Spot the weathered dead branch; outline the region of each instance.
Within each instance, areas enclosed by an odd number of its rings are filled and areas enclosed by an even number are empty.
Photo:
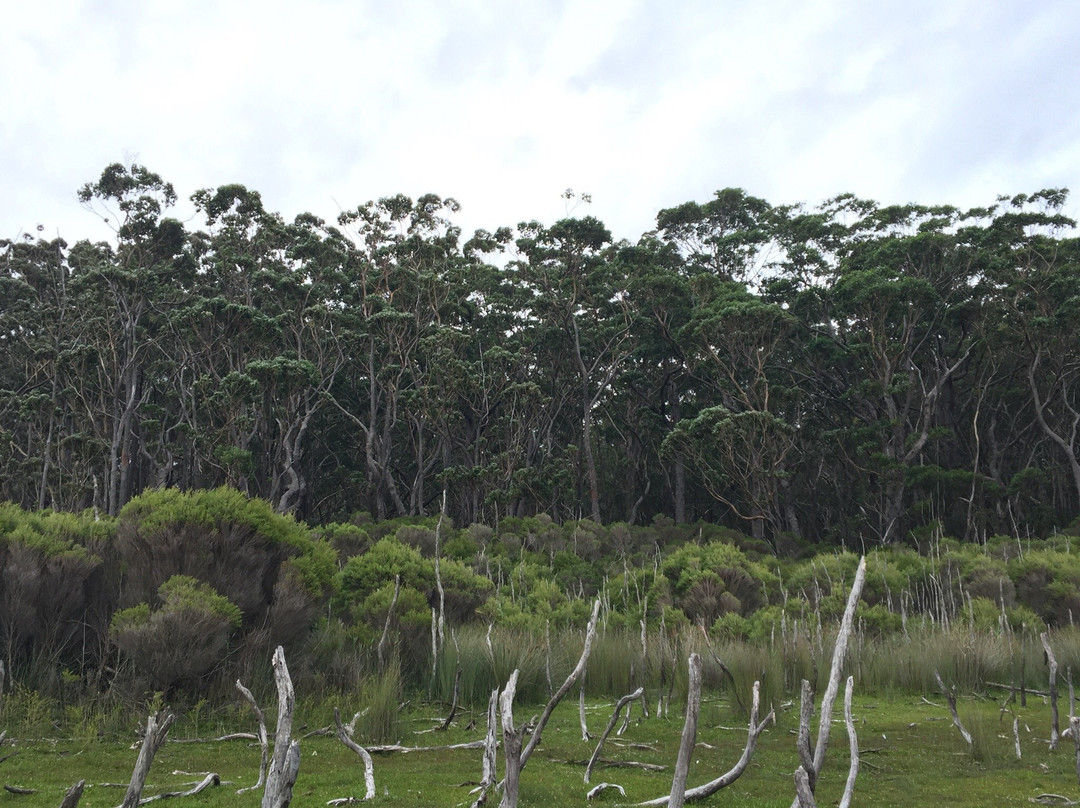
[[[754,753],[759,737],[766,727],[775,720],[775,714],[773,710],[759,723],[758,718],[760,703],[760,682],[754,682],[747,741],[739,761],[727,772],[710,782],[686,791],[684,799],[688,802],[704,799],[735,782],[745,771]],[[669,794],[658,798],[636,804],[640,806],[664,806],[668,804]]]
[[[269,746],[265,718],[254,697],[250,690],[238,679],[234,685],[251,707],[256,717],[258,724],[258,732],[257,739],[260,745],[261,757],[259,773],[257,782],[252,786],[238,789],[236,793],[240,794],[250,791],[256,790],[263,785],[267,773],[269,758]]]
[[[478,793],[478,797],[471,808],[479,808],[486,803],[488,792],[496,784],[496,757],[499,691],[495,689],[490,695],[487,713],[487,729],[483,747],[484,751],[482,759],[482,778],[479,787],[470,793]]]
[[[577,664],[560,687],[548,702],[535,725],[531,736],[521,753],[520,768],[524,768],[536,747],[540,742],[543,731],[554,709],[578,679],[585,671],[595,637],[601,602],[598,597],[594,603],[592,614],[587,627],[583,650]]]
[[[592,771],[606,741],[616,724],[620,714],[625,706],[635,700],[640,698],[644,691],[644,687],[639,687],[636,691],[622,697],[617,701],[611,717],[588,763],[584,777],[584,783],[589,784]]]
[[[853,794],[854,788],[860,765],[860,752],[852,712],[853,677],[849,676],[846,683],[844,705],[845,723],[849,740],[849,749],[850,759],[849,772],[844,791],[841,799],[838,808],[849,808]]]
[[[139,804],[142,790],[154,757],[164,742],[175,716],[162,710],[148,716],[143,740],[130,783],[120,808],[135,808]]]
[[[963,725],[960,719],[957,711],[955,686],[951,689],[946,687],[938,671],[934,670],[934,676],[940,690],[947,700],[954,724],[969,747],[974,743],[971,735]]]
[[[156,801],[181,797],[193,796],[200,793],[207,788],[211,786],[219,786],[221,782],[219,775],[215,773],[208,773],[204,779],[190,789],[183,791],[179,791],[165,792],[151,797],[140,799],[138,804],[141,806]]]
[[[360,757],[364,765],[365,795],[363,799],[368,800],[373,799],[375,795],[375,786],[373,770],[373,762],[371,756],[366,749],[355,743],[348,733],[345,726],[341,720],[339,710],[335,707],[334,716],[338,739],[348,748]]]
[[[400,574],[395,576],[395,589],[387,613],[382,632],[377,648],[377,657],[378,667],[381,672],[384,668],[383,662],[384,658],[384,649],[387,641],[392,620],[393,613],[399,596],[401,583]]]
[[[618,784],[604,783],[599,783],[586,794],[587,800],[592,800],[602,792],[609,789],[616,789],[621,796],[625,797],[626,795],[624,788]]]

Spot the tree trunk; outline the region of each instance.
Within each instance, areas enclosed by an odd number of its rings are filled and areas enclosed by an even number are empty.
[[[155,755],[163,743],[174,720],[174,715],[160,711],[147,717],[146,730],[130,783],[120,808],[137,808],[144,784]]]
[[[686,782],[691,758],[695,745],[701,694],[701,673],[702,663],[700,655],[692,653],[689,658],[689,677],[687,709],[680,749],[676,761],[669,803],[669,808],[682,808],[685,802]]]

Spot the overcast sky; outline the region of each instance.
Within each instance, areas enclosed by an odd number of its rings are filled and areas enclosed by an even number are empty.
[[[716,189],[736,185],[775,204],[820,201],[846,190],[882,202],[989,204],[999,195],[1065,186],[1075,189],[1067,212],[1080,216],[1080,11],[1075,0],[625,0],[621,2],[470,0],[258,0],[42,0],[7,4],[0,33],[0,238],[41,226],[70,240],[105,237],[107,230],[76,201],[76,190],[112,162],[138,161],[173,183],[182,200],[198,189],[237,181],[261,192],[266,206],[290,219],[304,211],[329,219],[369,199],[396,193],[453,195],[464,207],[457,220],[467,232],[534,219],[550,223],[569,212],[562,191],[591,193],[593,204],[573,210],[602,218],[617,238],[635,239],[653,227],[657,211],[689,200],[706,201]]]

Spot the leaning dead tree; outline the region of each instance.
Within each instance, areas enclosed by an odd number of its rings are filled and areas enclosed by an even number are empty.
[[[969,747],[973,746],[973,739],[970,733],[963,725],[958,715],[956,697],[956,687],[947,688],[938,671],[934,670],[934,676],[940,690],[946,698],[954,724]]]
[[[589,784],[593,768],[599,759],[602,749],[608,737],[614,728],[624,707],[634,701],[640,698],[644,692],[644,687],[639,687],[636,691],[620,698],[617,702],[607,726],[600,737],[596,747],[587,765],[584,777],[584,783]]]
[[[164,742],[175,716],[162,710],[148,716],[143,740],[130,783],[120,808],[138,808],[143,787],[154,757]]]
[[[297,778],[300,761],[300,743],[290,738],[295,700],[295,694],[282,647],[277,646],[272,661],[278,696],[278,712],[273,755],[271,759],[262,801],[262,808],[287,808],[291,801],[293,787]]]
[[[364,765],[365,795],[363,800],[373,799],[375,795],[375,784],[373,770],[373,761],[368,751],[356,743],[350,736],[345,726],[341,721],[339,709],[335,708],[334,717],[337,737],[344,745],[360,757]],[[359,801],[351,797],[330,801],[328,805],[340,805]]]

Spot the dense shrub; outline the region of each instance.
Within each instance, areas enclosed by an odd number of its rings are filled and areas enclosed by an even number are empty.
[[[240,627],[242,620],[241,610],[212,587],[189,576],[175,575],[160,586],[158,593],[158,605],[143,603],[117,612],[111,621],[110,638],[132,664],[135,681],[168,694],[185,685],[194,685],[224,664],[233,633]]]

